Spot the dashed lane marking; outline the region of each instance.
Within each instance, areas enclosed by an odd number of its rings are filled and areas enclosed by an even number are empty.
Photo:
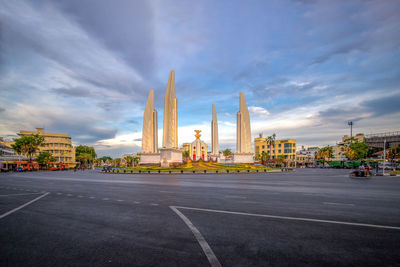
[[[154,203],[149,204],[153,206],[158,206],[160,204]]]
[[[140,204],[140,202],[136,201],[134,201],[134,204]]]
[[[349,206],[353,206],[356,204],[348,203],[342,203],[328,202],[323,202],[323,204],[328,205],[340,205]]]
[[[15,196],[29,195],[38,194],[42,194],[45,192],[39,192],[41,193],[37,192],[39,193],[26,193],[18,194],[14,194],[0,195],[0,197]]]
[[[104,198],[101,200],[105,200],[106,201],[110,199],[108,198]]]

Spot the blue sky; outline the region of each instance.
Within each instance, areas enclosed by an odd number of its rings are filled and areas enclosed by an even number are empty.
[[[277,134],[277,138],[295,138],[301,146],[333,144],[349,132],[347,121],[354,120],[354,132],[372,133],[399,130],[400,120],[400,70],[398,61],[400,55],[400,5],[398,1],[182,1],[41,1],[0,1],[0,135],[10,139],[21,129],[32,130],[36,127],[45,127],[46,131],[70,133],[75,144],[94,145],[99,155],[117,156],[140,151],[141,128],[144,106],[149,89],[155,89],[161,139],[162,133],[163,99],[170,69],[174,69],[176,74],[176,96],[178,100],[179,143],[193,141],[195,128],[203,131],[203,139],[209,144],[212,103],[216,104],[219,123],[220,147],[235,148],[236,113],[239,105],[239,92],[244,92],[250,112],[253,136]]]

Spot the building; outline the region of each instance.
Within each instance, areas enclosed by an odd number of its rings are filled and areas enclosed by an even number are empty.
[[[343,144],[338,143],[340,144],[332,146],[332,153],[333,155],[332,160],[339,161],[344,161],[348,160],[343,151]]]
[[[297,151],[297,154],[300,155],[306,155],[313,156],[315,159],[319,150],[319,147],[311,147],[305,148],[303,145],[301,149],[302,150]]]
[[[288,166],[296,166],[296,139],[291,139],[275,140],[275,142],[271,144],[267,141],[267,138],[254,138],[255,153],[255,157],[260,156],[262,152],[270,154],[272,160],[276,159],[278,156],[283,155]]]
[[[365,140],[368,145],[369,149],[383,149],[385,141],[386,143],[386,148],[396,147],[400,145],[400,131],[396,131],[398,132],[388,132],[384,133],[370,134],[365,136]]]
[[[296,166],[301,168],[304,167],[310,167],[315,165],[315,156],[313,155],[301,154],[297,153],[296,156]]]
[[[50,153],[55,157],[57,162],[62,162],[68,165],[68,167],[75,167],[76,164],[75,159],[75,149],[72,145],[71,138],[68,134],[64,133],[56,133],[44,132],[44,128],[36,128],[36,131],[28,131],[22,130],[17,134],[21,137],[37,134],[44,137],[44,141],[45,145],[43,147],[39,147],[40,151],[33,156],[36,157],[41,153],[46,152]]]
[[[352,137],[357,140],[359,142],[363,142],[365,141],[365,137],[363,133],[358,133],[354,136]],[[345,141],[346,140],[351,138],[347,135],[345,135],[342,137],[342,141],[337,144],[339,145],[343,145]]]

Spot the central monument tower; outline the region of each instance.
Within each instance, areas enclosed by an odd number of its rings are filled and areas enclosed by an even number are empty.
[[[175,75],[174,70],[171,70],[169,76],[164,102],[164,109],[163,132],[163,140],[162,149],[160,149],[160,159],[162,167],[166,167],[174,163],[182,163],[182,151],[178,149],[178,138],[177,115],[177,100],[175,96]]]

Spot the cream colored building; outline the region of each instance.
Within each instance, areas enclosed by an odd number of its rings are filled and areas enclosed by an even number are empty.
[[[255,157],[260,156],[262,152],[270,154],[272,160],[276,159],[279,155],[283,155],[286,163],[290,166],[296,166],[296,139],[291,139],[275,140],[274,144],[270,144],[267,140],[267,138],[254,138],[255,153]]]
[[[315,161],[315,157],[313,155],[297,154],[296,155],[296,163],[297,167],[305,167],[314,165]]]
[[[36,128],[36,131],[28,131],[22,130],[17,134],[22,137],[36,134],[40,136],[44,137],[45,146],[38,148],[40,148],[39,152],[34,155],[36,158],[40,153],[45,152],[49,152],[55,157],[57,162],[62,162],[68,165],[68,167],[75,167],[76,164],[75,159],[75,149],[72,145],[71,138],[69,134],[63,133],[54,133],[44,132],[44,128]]]

